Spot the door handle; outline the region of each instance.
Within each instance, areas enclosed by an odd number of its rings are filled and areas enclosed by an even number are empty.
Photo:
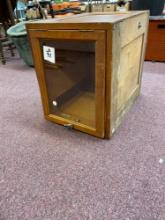
[[[54,64],[53,62],[53,64],[46,62],[45,61],[45,66],[48,68],[58,69],[63,68],[63,65],[61,64],[56,63]]]
[[[65,127],[69,129],[73,129],[74,128],[73,124],[64,124],[64,128]]]
[[[139,30],[142,26],[141,22],[139,22],[138,24],[138,28]]]

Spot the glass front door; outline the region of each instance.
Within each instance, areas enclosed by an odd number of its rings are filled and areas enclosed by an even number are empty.
[[[40,43],[42,50],[43,61],[45,76],[45,80],[48,94],[49,106],[50,113],[64,118],[76,122],[95,128],[96,127],[95,114],[96,110],[95,99],[95,41],[85,41],[57,40],[50,40],[46,41],[42,40]]]
[[[104,116],[105,94],[105,32],[103,31],[90,32],[68,31],[61,31],[39,32],[31,31],[31,35],[33,39],[32,44],[33,55],[35,57],[35,66],[40,87],[45,116],[47,119],[63,125],[73,126],[74,128],[100,137],[104,137]]]

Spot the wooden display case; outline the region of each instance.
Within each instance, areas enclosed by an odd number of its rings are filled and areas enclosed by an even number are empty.
[[[139,94],[140,90],[142,68],[143,64],[146,40],[146,35],[148,24],[148,12],[142,11],[140,12],[114,13],[89,13],[78,15],[56,20],[55,19],[43,21],[39,21],[27,24],[28,35],[31,43],[37,76],[40,88],[45,118],[56,123],[102,138],[110,138],[121,122],[123,117]]]

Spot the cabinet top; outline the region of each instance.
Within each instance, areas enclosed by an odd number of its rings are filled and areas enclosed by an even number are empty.
[[[133,18],[131,17],[137,16],[143,14],[148,14],[149,17],[149,12],[147,11],[128,11],[126,12],[114,12],[90,13],[86,13],[60,18],[48,19],[44,20],[40,20],[27,23],[26,26],[29,29],[56,29],[80,29],[84,28],[89,29],[106,29],[111,25],[115,23],[117,23],[123,20]]]
[[[165,21],[165,15],[161,15],[159,16],[151,16],[149,17],[151,21],[152,20],[159,21],[160,20]]]

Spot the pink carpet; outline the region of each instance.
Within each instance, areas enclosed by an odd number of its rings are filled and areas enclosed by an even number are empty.
[[[69,131],[64,127],[45,121],[43,117],[39,91],[34,69],[26,66],[17,57],[10,60],[9,58],[6,65],[0,65],[0,220],[165,220],[165,63],[154,63],[146,62],[144,68],[142,90],[141,95],[134,106],[128,114],[122,125],[111,140],[101,140],[79,132],[73,131]]]

